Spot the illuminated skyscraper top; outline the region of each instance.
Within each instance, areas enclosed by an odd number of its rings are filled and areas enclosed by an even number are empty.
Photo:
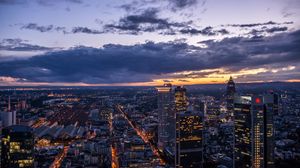
[[[175,108],[176,112],[180,112],[188,110],[187,109],[187,101],[186,92],[186,88],[185,88],[182,86],[177,86],[175,89]]]

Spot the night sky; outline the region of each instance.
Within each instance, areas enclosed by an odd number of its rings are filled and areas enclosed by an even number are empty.
[[[276,81],[295,82],[300,82],[300,0],[294,0],[141,0],[0,0],[0,85],[4,86],[47,85],[94,86],[111,85],[160,85],[165,82],[182,85],[216,83],[223,83],[231,76],[238,82],[272,82]]]

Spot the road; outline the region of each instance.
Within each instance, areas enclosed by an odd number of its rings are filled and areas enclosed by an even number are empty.
[[[64,146],[63,151],[58,155],[56,157],[54,161],[50,167],[51,168],[60,168],[62,162],[64,158],[67,154],[69,148],[69,144],[68,146]]]
[[[130,119],[129,119],[127,114],[121,109],[120,105],[117,105],[116,107],[119,112],[123,114],[124,118],[127,120],[130,125],[137,133],[137,135],[139,135],[144,142],[150,145],[151,149],[156,156],[160,159],[160,163],[164,165],[166,164],[166,163],[163,158],[160,154],[159,150],[158,150],[157,146],[153,145],[155,144],[150,143],[150,141],[148,137],[142,133],[142,132],[138,127],[134,125]]]
[[[112,168],[119,168],[118,159],[117,154],[116,147],[112,146],[111,145],[112,159]]]

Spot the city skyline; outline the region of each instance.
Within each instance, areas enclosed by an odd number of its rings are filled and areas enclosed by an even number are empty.
[[[2,26],[0,33],[0,86],[37,86],[41,85],[52,86],[159,86],[166,82],[170,82],[174,85],[215,84],[225,83],[231,75],[236,83],[279,82],[300,82],[299,63],[300,20],[296,17],[300,15],[300,3],[296,0],[259,0],[243,2],[237,0],[223,1],[199,0],[143,0],[139,1],[129,0],[118,1],[74,0],[55,0],[50,2],[45,0],[1,0],[0,5],[0,22]]]
[[[230,77],[227,84],[219,85],[173,86],[169,83],[156,87],[33,87],[27,88],[5,87],[0,89],[0,135],[0,149],[1,167],[56,168],[78,167],[103,168],[136,168],[140,167],[151,168],[159,167],[164,168],[189,168],[193,167],[218,168],[237,168],[241,167],[270,168],[292,167],[300,163],[300,119],[300,96],[299,83],[238,84]]]

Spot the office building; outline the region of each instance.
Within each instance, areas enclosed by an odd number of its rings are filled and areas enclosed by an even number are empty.
[[[235,127],[234,156],[235,161],[234,163],[234,167],[242,167],[265,168],[274,167],[274,139],[273,116],[274,110],[276,110],[276,96],[272,94],[266,94],[268,95],[256,96],[235,96],[234,101],[234,123]]]
[[[186,111],[187,109],[187,101],[186,92],[186,88],[185,88],[182,86],[177,86],[175,89],[175,108],[176,112]]]
[[[176,168],[189,168],[193,167],[197,168],[201,168],[203,164],[203,113],[202,113],[198,111],[188,111],[186,112],[182,112],[176,113],[176,149],[175,162]]]
[[[19,167],[28,168],[33,168],[34,164],[34,138],[32,130],[30,127],[18,125],[15,125],[4,128],[2,131],[1,142],[1,167],[6,168],[21,168]]]
[[[195,111],[199,111],[203,113],[204,115],[206,111],[206,106],[205,102],[202,101],[198,99],[197,99],[193,101],[193,106]]]
[[[172,85],[170,84],[164,84],[163,86],[159,87],[156,88],[158,92],[158,148],[162,151],[168,148],[173,151],[175,147],[175,129],[176,125],[175,114],[173,107],[173,102]]]
[[[235,84],[232,77],[230,75],[230,78],[227,84],[226,94],[227,108],[227,109],[229,113],[233,113],[233,110],[234,106],[233,108],[234,98],[234,94],[236,93]]]

